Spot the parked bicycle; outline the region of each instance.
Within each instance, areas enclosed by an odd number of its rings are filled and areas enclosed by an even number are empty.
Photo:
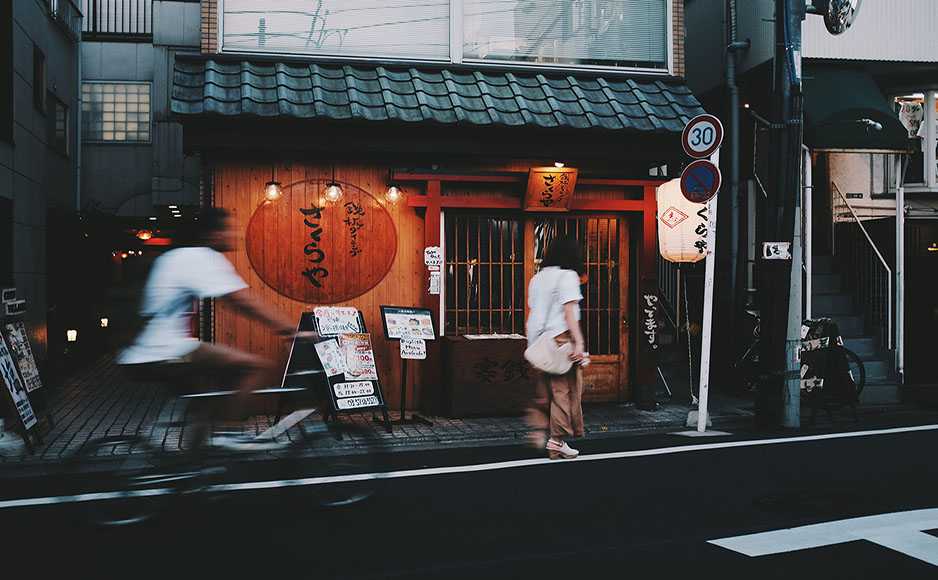
[[[279,397],[278,408],[296,410],[283,417],[278,409],[278,420],[267,430],[236,449],[213,445],[207,431],[178,452],[161,452],[150,438],[142,433],[104,437],[87,442],[69,462],[70,472],[86,471],[93,458],[117,455],[127,457],[119,470],[108,470],[95,479],[98,486],[104,484],[106,492],[91,501],[82,502],[87,520],[98,525],[117,526],[141,523],[167,510],[180,498],[215,497],[233,487],[226,478],[234,466],[256,459],[267,459],[265,476],[274,478],[284,487],[296,486],[302,477],[322,478],[320,484],[302,487],[308,493],[308,505],[321,508],[334,508],[353,505],[372,496],[378,488],[383,441],[372,429],[337,419],[325,420],[327,413],[320,413],[323,420],[309,424],[304,420],[321,411],[312,388],[274,388],[252,391],[255,397]],[[228,390],[180,396],[190,404],[207,404],[219,409],[238,393]],[[193,427],[184,421],[155,424],[155,430]]]
[[[841,367],[854,386],[857,399],[866,384],[866,371],[863,363],[859,356],[845,346],[834,323],[827,318],[816,321],[803,321],[806,328],[820,328],[820,324],[824,325],[824,336],[805,335],[807,342],[803,341],[802,352],[815,346],[826,351],[827,357],[832,361],[821,370],[822,375],[832,374],[837,366]],[[752,340],[745,351],[736,360],[733,365],[734,374],[738,377],[737,382],[746,392],[752,392],[757,388],[762,377],[759,363],[761,323],[759,312],[754,310],[747,310],[746,313],[750,320]],[[815,388],[819,392],[824,389],[824,381],[830,381],[835,378],[821,376],[819,381],[802,380],[802,390],[810,400],[815,394]],[[813,340],[821,341],[815,345],[810,342]]]

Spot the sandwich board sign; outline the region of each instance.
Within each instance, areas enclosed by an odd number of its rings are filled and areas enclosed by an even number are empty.
[[[390,422],[379,379],[370,335],[365,330],[364,318],[355,308],[342,308],[340,313],[306,312],[301,314],[297,332],[319,331],[320,339],[314,343],[294,339],[281,386],[285,388],[304,387],[310,389],[326,389],[333,417],[337,413],[381,409],[386,426],[390,431]],[[329,336],[320,331],[320,320],[327,320],[323,323],[324,331],[343,329],[356,320],[356,327],[363,332],[344,332]],[[353,310],[355,317],[351,318],[346,310]]]

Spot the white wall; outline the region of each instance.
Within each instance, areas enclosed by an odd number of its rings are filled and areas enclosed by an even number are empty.
[[[868,153],[828,153],[830,181],[837,186],[847,199],[847,201],[861,220],[895,216],[895,199],[872,199],[870,193],[870,157]],[[836,208],[844,202],[831,186],[832,198],[832,207]],[[841,217],[835,216],[835,221],[852,221],[852,218]],[[863,199],[852,199],[849,194],[863,194]]]
[[[803,29],[803,57],[816,58],[885,61],[938,62],[938,0],[864,0],[858,17],[851,29],[841,35],[835,36],[828,33],[820,17],[808,16]]]

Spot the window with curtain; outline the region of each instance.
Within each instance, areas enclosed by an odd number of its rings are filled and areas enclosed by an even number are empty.
[[[497,334],[524,333],[525,303],[523,248],[523,223],[515,217],[506,215],[447,213],[445,217],[445,298],[446,304],[445,333],[450,335],[465,334]]]
[[[464,57],[468,59],[621,67],[666,68],[668,53],[668,5],[666,0],[465,0]]]

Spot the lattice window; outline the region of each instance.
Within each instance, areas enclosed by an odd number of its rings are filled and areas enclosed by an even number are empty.
[[[524,303],[523,224],[518,218],[507,216],[447,213],[445,217],[445,234],[446,282],[445,289],[446,311],[445,334],[471,334],[524,333],[525,308]]]
[[[87,142],[136,142],[149,143],[151,136],[151,107],[150,84],[143,82],[87,82],[82,85],[83,99],[82,108],[83,140]]]

